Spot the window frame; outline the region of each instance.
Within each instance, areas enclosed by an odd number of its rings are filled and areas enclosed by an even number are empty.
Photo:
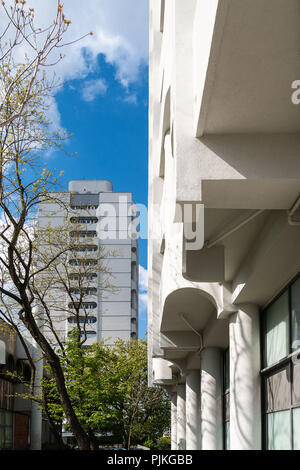
[[[281,371],[282,369],[289,368],[290,374],[290,400],[289,407],[272,412],[289,411],[290,415],[290,428],[291,450],[294,450],[294,436],[293,413],[293,409],[300,408],[300,404],[293,404],[294,363],[293,358],[300,355],[300,347],[294,351],[292,349],[292,286],[300,279],[300,272],[295,276],[289,282],[263,309],[261,313],[261,369],[260,373],[261,379],[261,392],[262,398],[261,402],[262,420],[262,450],[268,450],[268,416],[271,412],[266,412],[266,384],[267,378]],[[288,355],[273,364],[266,366],[266,341],[267,311],[286,291],[288,294],[288,348]]]
[[[9,429],[11,433],[12,440],[11,441],[12,445],[11,448],[1,447],[1,442],[0,445],[0,451],[7,450],[13,450],[14,448],[14,412],[11,410],[9,410],[1,408],[0,411],[2,413],[9,413],[11,416],[11,424],[0,424],[0,428],[4,430]],[[5,420],[6,422],[6,417]]]

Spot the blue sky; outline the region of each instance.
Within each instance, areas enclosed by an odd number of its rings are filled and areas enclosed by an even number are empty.
[[[104,179],[111,180],[115,191],[131,191],[136,203],[147,205],[148,179],[147,175],[148,159],[147,155],[148,137],[148,68],[146,52],[148,44],[135,44],[135,41],[146,41],[147,36],[139,24],[139,32],[134,31],[134,24],[129,24],[126,31],[120,17],[114,28],[104,30],[104,37],[101,31],[96,31],[97,46],[85,43],[71,51],[65,66],[58,71],[68,82],[56,96],[52,112],[53,122],[74,134],[65,147],[70,154],[77,152],[77,157],[70,157],[61,152],[52,153],[48,161],[49,165],[63,171],[65,184],[72,179]],[[144,337],[147,328],[146,295],[147,240],[140,240],[139,246],[140,270],[140,304],[139,337]],[[144,27],[148,32],[147,9],[143,8],[140,12],[140,21],[144,20]],[[100,4],[111,13],[113,2],[109,3],[100,0]],[[137,0],[127,0],[128,6],[134,10]],[[92,30],[94,25],[91,17],[91,25],[85,24],[86,30]],[[105,41],[115,46],[102,47]],[[100,42],[103,37],[111,39]],[[68,70],[69,66],[73,67],[72,73]],[[148,2],[140,0],[145,6]],[[118,0],[114,0],[116,8]]]

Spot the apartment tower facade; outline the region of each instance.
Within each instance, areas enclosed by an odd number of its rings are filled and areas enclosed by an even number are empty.
[[[61,205],[54,201],[39,204],[38,223],[40,228],[50,226],[54,228],[61,227],[65,232],[65,236],[75,239],[77,244],[77,251],[76,256],[69,255],[67,273],[74,281],[75,286],[83,263],[90,266],[83,273],[88,280],[88,290],[82,301],[82,319],[87,315],[86,325],[86,336],[85,347],[103,339],[112,344],[118,337],[124,340],[137,339],[138,331],[138,240],[130,232],[130,224],[133,218],[130,211],[133,206],[132,193],[122,193],[114,192],[111,182],[103,180],[75,180],[69,182],[69,187],[67,192],[54,195],[65,205]],[[51,315],[54,327],[62,341],[66,339],[68,334],[74,327],[75,317],[72,313],[72,304],[66,292],[61,292],[57,307],[53,304]],[[101,261],[106,272],[106,285],[103,279],[104,273],[97,271],[97,258],[99,258],[99,250],[102,250]],[[60,311],[61,300],[65,307]],[[77,292],[74,287],[75,297]]]

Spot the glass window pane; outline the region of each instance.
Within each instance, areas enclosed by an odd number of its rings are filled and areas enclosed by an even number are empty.
[[[8,427],[6,428],[5,429],[5,449],[12,449],[13,445],[13,434],[12,427]]]
[[[293,436],[294,444],[294,450],[300,450],[300,408],[295,408],[297,409],[293,409],[293,430],[294,438]]]
[[[0,449],[3,449],[4,448],[5,434],[5,429],[4,427],[0,427]]]
[[[290,417],[290,410],[286,411],[282,411],[268,414],[267,417],[268,441],[268,450],[291,450],[291,440]]]
[[[13,422],[13,413],[8,411],[6,411],[5,414],[5,424],[8,425],[12,426]]]
[[[230,450],[230,422],[226,422],[225,425],[225,450]]]
[[[290,408],[291,400],[291,372],[290,365],[280,370],[265,378],[266,403],[265,406],[267,412],[271,412],[283,410]]]
[[[291,344],[292,352],[300,348],[300,278],[292,285],[291,292],[292,314],[292,333]]]
[[[300,363],[294,363],[293,366],[293,386],[292,401],[293,405],[300,405]]]
[[[289,354],[289,315],[288,290],[266,310],[266,316],[265,354],[266,355],[265,362],[265,366],[269,366],[277,362]]]

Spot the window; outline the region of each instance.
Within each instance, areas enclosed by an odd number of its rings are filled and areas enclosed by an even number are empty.
[[[87,339],[88,338],[96,336],[97,333],[94,331],[86,331],[86,335]],[[83,338],[85,335],[83,332],[81,335]]]
[[[98,219],[95,217],[73,217],[70,219],[71,223],[77,224],[75,223],[82,224],[92,224],[97,223]]]
[[[78,238],[96,238],[97,236],[97,232],[95,231],[74,231],[70,232],[70,237],[73,238],[77,237]]]
[[[95,288],[90,287],[86,288],[80,288],[82,289],[76,288],[72,288],[71,291],[72,294],[79,295],[81,293],[87,295],[96,295],[97,293],[97,289]]]
[[[288,362],[286,365],[267,374],[264,377],[265,404],[266,448],[270,450],[300,450],[300,395],[299,391],[300,377],[300,363]]]
[[[299,329],[300,319],[300,277],[297,277],[263,313],[263,363],[262,378],[264,414],[264,447],[270,450],[300,450],[300,357],[298,353],[300,348],[300,333]]]
[[[69,279],[72,280],[95,280],[97,279],[97,275],[96,273],[86,274],[76,273],[72,273],[69,275]]]
[[[96,245],[83,245],[85,246],[81,246],[75,247],[72,249],[72,251],[77,252],[96,252],[98,248]]]
[[[265,314],[266,318],[265,323],[266,330],[265,343],[265,366],[269,366],[277,362],[288,355],[289,351],[289,302],[288,291],[283,294],[266,310]]]
[[[98,205],[71,205],[71,209],[74,210],[84,210],[97,209],[98,207]]]
[[[93,316],[87,317],[80,316],[78,319],[80,324],[85,324],[83,323],[89,324],[93,324],[97,322],[97,318]],[[77,324],[77,318],[75,317],[69,317],[68,320],[69,323],[72,324]]]
[[[13,448],[13,415],[12,411],[0,410],[0,449],[3,450],[12,450]]]
[[[291,346],[292,352],[300,348],[300,277],[291,287]]]
[[[70,265],[73,266],[88,266],[97,265],[98,263],[97,259],[70,259],[69,262]]]
[[[97,307],[97,306],[96,302],[84,302],[80,303],[69,303],[69,309],[73,309],[77,308],[84,309],[96,309]]]
[[[132,290],[131,293],[131,308],[136,309],[137,309],[137,295],[136,290]]]
[[[86,338],[95,337],[97,334],[97,332],[90,330],[84,333],[82,330],[81,334],[81,338],[84,338],[86,335]],[[69,330],[68,335],[70,335],[72,331],[70,331]]]

